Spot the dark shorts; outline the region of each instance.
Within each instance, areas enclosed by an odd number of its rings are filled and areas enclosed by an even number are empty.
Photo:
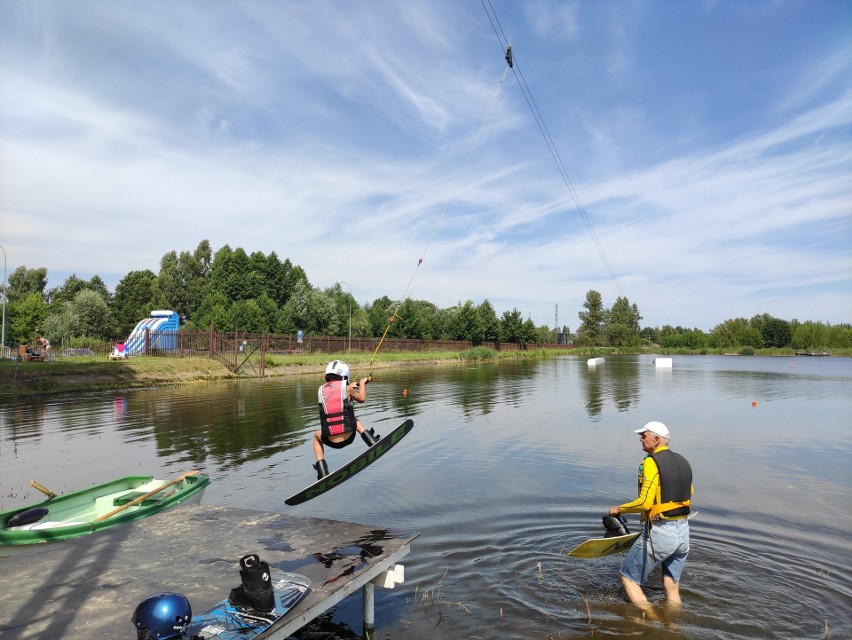
[[[337,442],[330,441],[326,435],[324,434],[321,435],[321,440],[323,444],[332,448],[339,449],[343,448],[347,446],[352,443],[354,439],[357,432],[353,430],[346,439],[341,441]]]

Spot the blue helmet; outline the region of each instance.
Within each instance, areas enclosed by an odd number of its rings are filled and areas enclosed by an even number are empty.
[[[133,614],[131,620],[136,627],[139,637],[148,637],[158,640],[167,640],[181,638],[190,624],[192,614],[190,605],[186,597],[178,593],[159,593],[150,596],[139,604]]]

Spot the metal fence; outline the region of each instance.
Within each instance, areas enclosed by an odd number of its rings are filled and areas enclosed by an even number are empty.
[[[156,338],[146,332],[142,353],[147,355],[170,356],[206,356],[220,360],[233,370],[239,369],[241,361],[245,362],[250,355],[259,352],[263,356],[268,354],[374,352],[379,342],[379,338],[336,336],[304,336],[300,339],[296,334],[250,333],[240,332],[217,332],[213,326],[207,331],[188,331],[182,330],[157,332]],[[463,351],[475,346],[469,341],[434,340],[385,338],[381,347],[387,351],[428,352],[453,351]],[[502,342],[482,345],[500,351],[510,351],[534,349],[565,349],[566,345],[552,343],[524,345]]]

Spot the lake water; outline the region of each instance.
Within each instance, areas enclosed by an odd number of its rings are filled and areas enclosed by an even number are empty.
[[[852,358],[675,357],[672,370],[655,369],[652,356],[612,357],[593,369],[581,358],[505,362],[493,365],[423,366],[377,370],[358,417],[382,435],[410,416],[417,426],[386,458],[330,493],[298,507],[286,507],[284,499],[314,480],[310,435],[316,427],[316,392],[320,376],[301,376],[94,395],[4,405],[0,410],[0,507],[5,509],[41,499],[27,484],[31,478],[60,493],[123,475],[150,474],[168,478],[193,467],[213,478],[203,502],[343,520],[422,532],[405,559],[406,582],[393,590],[376,589],[376,638],[450,640],[469,638],[517,639],[578,638],[852,638]],[[649,420],[663,420],[672,430],[671,448],[690,459],[695,478],[692,548],[681,583],[682,611],[667,611],[656,573],[647,588],[656,620],[646,619],[625,601],[616,573],[623,555],[591,560],[568,559],[564,553],[582,540],[602,533],[601,517],[609,506],[635,498],[636,471],[643,456],[635,430]],[[361,602],[357,595],[342,602],[329,618],[339,637],[353,637],[349,629],[360,630]],[[332,469],[364,449],[359,438],[349,449],[326,451]]]

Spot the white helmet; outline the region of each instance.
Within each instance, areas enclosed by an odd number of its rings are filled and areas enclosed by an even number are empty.
[[[348,380],[350,373],[350,367],[343,361],[336,360],[329,363],[325,371],[326,377],[331,374],[339,376],[343,379]]]

